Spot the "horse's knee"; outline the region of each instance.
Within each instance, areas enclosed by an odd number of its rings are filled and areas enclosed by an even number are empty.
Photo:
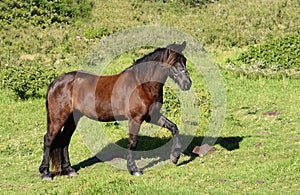
[[[135,136],[131,137],[130,136],[128,143],[128,149],[133,150],[137,147],[137,137]]]
[[[172,135],[178,135],[179,133],[179,132],[178,128],[176,124],[172,124],[170,128],[170,129],[172,133]]]

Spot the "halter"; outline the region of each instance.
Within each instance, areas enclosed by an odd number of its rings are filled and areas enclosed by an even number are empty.
[[[176,73],[173,74],[173,77],[176,78],[180,75],[183,74],[185,74],[189,71],[185,70],[181,70],[180,72]]]

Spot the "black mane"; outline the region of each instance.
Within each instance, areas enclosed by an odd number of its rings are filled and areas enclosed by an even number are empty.
[[[150,53],[144,56],[137,60],[130,66],[126,68],[123,72],[137,65],[145,62],[149,62],[153,61],[160,62],[162,61],[167,49],[165,48],[159,48]]]
[[[159,48],[154,51],[150,53],[135,61],[133,65],[134,65],[145,62],[154,61],[161,61],[162,57],[163,54],[164,56],[164,52],[168,49],[164,48]]]

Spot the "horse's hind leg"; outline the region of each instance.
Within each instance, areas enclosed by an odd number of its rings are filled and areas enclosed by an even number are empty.
[[[52,180],[52,178],[51,174],[49,170],[49,166],[51,145],[52,145],[54,140],[59,133],[63,123],[59,124],[50,123],[50,120],[48,120],[48,128],[47,132],[44,137],[44,153],[42,162],[39,168],[39,171],[42,175],[42,179],[45,180]]]
[[[71,114],[65,124],[61,135],[62,143],[63,143],[62,150],[63,150],[62,157],[62,174],[72,176],[77,176],[76,170],[71,167],[71,163],[70,162],[68,149],[71,138],[76,128],[77,123],[81,116],[80,114],[75,113],[71,113]]]
[[[129,131],[128,148],[127,167],[127,168],[131,175],[138,176],[142,175],[142,171],[138,169],[134,159],[134,152],[137,146],[137,139],[141,123],[142,122],[137,122],[132,119],[130,120],[129,121]]]
[[[44,153],[42,162],[39,168],[39,171],[42,175],[42,179],[45,180],[52,180],[52,178],[49,170],[49,166],[50,156],[49,158],[50,151],[50,147],[51,143],[50,143],[51,141],[47,138],[49,137],[48,133],[48,131],[44,137]]]
[[[61,147],[62,149],[61,129],[65,124],[68,119],[70,114],[69,111],[57,109],[53,109],[57,107],[48,107],[48,103],[47,106],[47,132],[45,136],[44,137],[44,153],[42,163],[40,167],[39,166],[39,171],[42,175],[42,179],[45,180],[52,180],[52,176],[49,170],[49,168],[50,156],[56,172],[61,168],[61,162],[62,152]]]

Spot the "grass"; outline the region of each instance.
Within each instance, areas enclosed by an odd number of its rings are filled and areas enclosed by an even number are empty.
[[[133,177],[126,171],[106,163],[93,163],[87,160],[95,155],[88,147],[80,130],[75,132],[70,145],[70,157],[73,166],[77,167],[79,176],[74,178],[56,176],[52,182],[41,181],[38,171],[42,158],[43,137],[46,131],[46,116],[44,99],[17,100],[10,90],[0,88],[0,165],[0,184],[1,194],[142,194],[299,194],[300,172],[300,124],[299,79],[283,77],[274,78],[257,76],[251,77],[223,70],[222,73],[227,92],[227,111],[223,127],[215,146],[217,151],[200,158],[190,154],[193,147],[202,143],[209,119],[209,94],[202,78],[193,71],[191,73],[195,89],[202,103],[200,121],[195,138],[188,149],[181,156],[178,167],[167,160],[145,169],[143,177]],[[0,65],[21,65],[35,63],[40,63],[46,66],[54,66],[58,72],[66,72],[78,68],[83,59],[104,34],[109,34],[125,28],[146,24],[166,26],[172,26],[193,36],[204,44],[218,64],[224,68],[226,58],[234,57],[246,50],[248,44],[261,43],[268,39],[299,32],[299,4],[295,1],[260,1],[254,0],[246,3],[242,1],[221,1],[201,7],[174,6],[172,2],[164,3],[157,1],[130,1],[122,2],[114,1],[96,1],[92,19],[78,20],[70,26],[49,26],[46,30],[29,26],[21,29],[1,29],[1,58]],[[149,136],[146,132],[140,144],[141,149],[157,146],[170,138],[170,134],[165,129]],[[126,145],[126,132],[113,123],[100,125],[102,129],[122,145]],[[120,70],[120,65],[125,66],[144,53],[133,53],[116,59],[115,64],[119,67],[106,73]],[[138,161],[141,168],[148,166],[144,158]],[[169,113],[172,120],[178,121],[176,113]],[[279,111],[274,117],[267,113]],[[258,10],[256,4],[261,5]]]
[[[42,138],[46,130],[44,103],[43,99],[16,102],[6,98],[2,92],[1,107],[2,112],[1,119],[1,155],[0,162],[2,166],[0,170],[1,178],[0,186],[3,194],[19,193],[34,194],[62,194],[121,193],[125,194],[134,193],[144,193],[148,194],[159,193],[185,194],[204,193],[215,193],[219,194],[226,193],[280,194],[284,193],[297,194],[299,190],[300,166],[299,142],[300,136],[299,129],[300,125],[298,104],[299,91],[295,90],[298,86],[298,80],[287,79],[277,80],[271,80],[263,78],[255,80],[250,80],[245,77],[223,74],[226,82],[228,103],[226,119],[219,138],[241,138],[234,150],[228,150],[220,143],[215,145],[217,151],[206,156],[193,158],[188,153],[183,154],[179,162],[180,166],[176,166],[168,161],[155,168],[145,170],[145,174],[141,177],[133,177],[125,170],[121,170],[106,163],[96,163],[79,170],[79,176],[75,178],[63,177],[56,177],[50,182],[41,181],[38,170],[42,155]],[[70,154],[73,165],[77,165],[93,156],[89,151],[78,132],[75,132],[70,147]],[[276,110],[280,111],[279,116],[266,116],[262,113]],[[196,138],[203,136],[203,132],[198,132]],[[194,141],[191,145],[199,145],[202,143]]]

